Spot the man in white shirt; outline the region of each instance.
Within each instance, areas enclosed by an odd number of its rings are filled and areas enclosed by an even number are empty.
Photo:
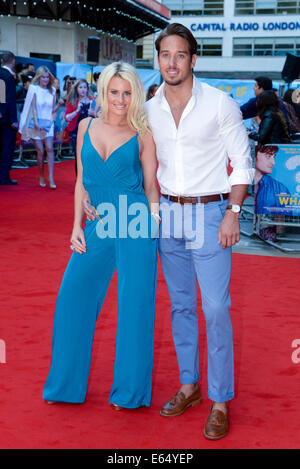
[[[223,92],[198,81],[193,77],[193,70],[197,57],[197,42],[189,30],[180,24],[170,24],[160,35],[156,42],[159,66],[164,82],[151,100],[146,103],[150,125],[157,148],[158,170],[157,175],[161,190],[161,209],[160,256],[163,270],[171,300],[172,331],[180,370],[181,389],[162,407],[161,415],[168,417],[180,415],[189,407],[200,403],[198,348],[198,322],[196,308],[196,283],[198,278],[202,299],[202,306],[206,321],[208,360],[208,396],[213,402],[204,431],[205,438],[214,439],[224,438],[228,431],[228,413],[227,402],[234,397],[233,344],[230,310],[229,286],[231,271],[231,247],[240,240],[239,212],[254,174],[247,136],[238,104]],[[193,226],[197,226],[197,218],[204,214],[203,242],[188,247],[186,234],[175,233],[178,217],[172,225],[164,229],[164,215],[166,207],[178,214],[178,208],[183,226],[187,217],[192,217]],[[227,170],[229,158],[233,170],[229,178]]]

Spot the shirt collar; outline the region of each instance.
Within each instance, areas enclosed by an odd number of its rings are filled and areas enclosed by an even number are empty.
[[[272,183],[272,178],[269,173],[268,175],[267,173],[265,174],[264,175],[260,181],[260,185],[265,186],[266,186],[266,187]]]
[[[169,111],[169,105],[165,97],[165,82],[163,82],[156,92],[154,98],[158,98],[158,102],[162,109]],[[193,77],[193,82],[192,95],[195,99],[196,97],[202,94],[202,85],[200,81],[194,76]]]
[[[200,94],[202,90],[202,86],[200,81],[194,76],[193,77],[193,83],[192,94]],[[165,95],[165,82],[163,82],[160,86],[156,92],[155,97],[158,97],[161,102],[162,100]]]
[[[12,70],[8,67],[4,65],[1,67],[7,70],[13,75],[13,74]]]

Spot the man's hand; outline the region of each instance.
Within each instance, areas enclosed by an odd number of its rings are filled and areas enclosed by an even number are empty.
[[[218,243],[221,244],[223,249],[231,247],[235,244],[240,241],[240,226],[238,216],[240,214],[235,214],[230,210],[226,210],[226,212],[222,222],[219,229],[218,238]]]
[[[83,197],[82,202],[83,209],[86,216],[89,221],[94,220],[95,220],[95,216],[93,210],[91,209],[90,200],[88,193],[87,191]]]

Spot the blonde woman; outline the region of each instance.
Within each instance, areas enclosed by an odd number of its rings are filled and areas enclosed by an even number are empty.
[[[42,188],[46,186],[44,167],[44,152],[46,149],[47,155],[47,161],[49,177],[49,184],[51,189],[56,189],[54,178],[54,153],[53,148],[54,126],[54,120],[53,115],[61,104],[56,103],[56,90],[54,87],[54,77],[47,67],[41,65],[38,69],[29,87],[20,120],[19,132],[22,134],[22,139],[27,140],[32,139],[36,149],[40,179],[39,183]]]
[[[98,97],[102,112],[99,118],[86,118],[80,122],[77,140],[77,159],[78,171],[75,189],[75,210],[71,246],[74,251],[65,273],[59,293],[55,310],[52,358],[50,370],[44,389],[43,398],[49,403],[62,402],[83,403],[86,395],[95,325],[114,271],[118,272],[118,320],[113,383],[109,400],[113,409],[134,408],[150,405],[151,396],[156,283],[158,212],[159,195],[156,182],[156,153],[153,138],[148,128],[147,117],[144,110],[145,90],[134,68],[128,64],[118,62],[110,65],[102,72],[98,85]],[[83,230],[82,225],[84,215],[83,203],[88,198],[93,210]]]

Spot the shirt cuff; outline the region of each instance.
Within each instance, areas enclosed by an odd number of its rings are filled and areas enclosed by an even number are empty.
[[[248,184],[248,185],[252,184],[254,177],[255,172],[255,168],[249,168],[247,169],[234,169],[229,177],[229,181],[231,186],[235,185],[244,184]]]

